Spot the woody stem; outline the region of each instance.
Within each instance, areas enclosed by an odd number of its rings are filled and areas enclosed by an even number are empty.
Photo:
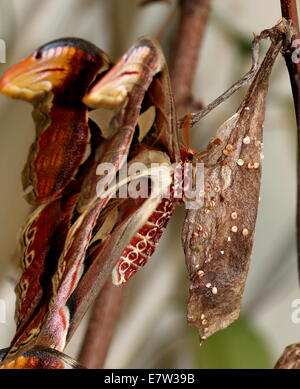
[[[290,80],[293,96],[296,119],[297,127],[298,144],[297,161],[298,159],[297,168],[297,244],[298,264],[299,280],[300,278],[300,169],[299,165],[300,161],[300,65],[299,58],[297,58],[297,62],[293,62],[293,53],[292,42],[296,39],[300,39],[300,32],[299,27],[297,7],[296,0],[281,0],[281,4],[282,16],[286,19],[290,21],[292,26],[294,30],[294,34],[292,37],[291,43],[288,44],[283,53],[289,74]],[[299,42],[294,42],[298,43],[299,46]]]
[[[118,323],[122,309],[124,296],[124,287],[122,286],[117,287],[112,284],[111,278],[109,278],[96,299],[94,303],[86,332],[78,359],[79,363],[90,369],[99,369],[103,368],[107,354],[113,335],[117,323]]]
[[[189,107],[191,103],[191,91],[198,60],[200,49],[203,39],[208,19],[211,6],[211,0],[179,0],[180,10],[180,18],[175,47],[173,54],[173,59],[171,69],[171,80],[175,103],[177,110],[178,118],[182,117],[189,111]]]

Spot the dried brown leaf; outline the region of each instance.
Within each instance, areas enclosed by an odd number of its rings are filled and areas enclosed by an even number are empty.
[[[245,98],[236,113],[219,128],[214,139],[209,145],[207,155],[202,159],[205,167],[205,189],[204,206],[198,210],[188,210],[183,229],[183,241],[189,277],[191,281],[188,308],[188,321],[199,329],[200,336],[203,340],[217,331],[226,327],[238,318],[241,307],[241,302],[250,261],[259,197],[261,171],[262,133],[265,110],[265,101],[271,69],[282,45],[282,32],[280,24],[267,32],[272,39],[271,45],[253,81]]]
[[[296,343],[298,344],[293,344],[286,347],[282,355],[277,362],[275,366],[275,369],[300,369],[300,343]]]

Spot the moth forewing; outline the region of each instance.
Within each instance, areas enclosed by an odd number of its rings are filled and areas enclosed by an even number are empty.
[[[111,135],[123,128],[134,129],[139,120],[141,125],[143,113],[150,108],[151,118],[150,123],[145,131],[140,136],[140,142],[149,132],[152,136],[152,140],[150,144],[159,147],[163,146],[167,149],[172,161],[179,161],[180,157],[177,136],[177,121],[171,89],[168,71],[165,59],[161,49],[158,43],[154,38],[145,36],[138,39],[121,59],[89,92],[83,100],[88,106],[95,108],[107,108],[117,113],[112,118],[106,134],[110,132]],[[149,144],[148,140],[142,143]]]
[[[164,58],[159,46],[153,38],[144,36],[138,39],[107,74],[102,78],[100,82],[93,86],[93,87],[83,100],[85,104],[92,108],[107,107],[112,109],[116,107],[120,107],[125,103],[129,95],[143,93],[148,89],[154,75],[161,71],[164,62]]]
[[[178,139],[177,118],[173,97],[171,89],[168,69],[166,63],[165,63],[161,71],[153,80],[145,97],[144,103],[145,109],[155,107],[155,119],[148,138],[144,141],[145,143],[155,147],[165,148],[168,152],[170,157],[173,162],[179,162],[180,158],[180,155]]]
[[[17,296],[15,317],[17,325],[16,334],[12,344],[18,339],[20,335],[26,328],[32,320],[41,304],[45,305],[45,301],[51,296],[51,278],[56,269],[57,263],[64,246],[69,226],[71,225],[75,208],[81,188],[83,179],[86,175],[93,164],[95,157],[95,150],[102,141],[98,127],[92,121],[88,121],[91,133],[90,143],[91,153],[89,157],[79,169],[75,179],[66,188],[62,197],[44,205],[38,206],[29,216],[19,234],[21,263],[22,275],[16,287],[16,294]],[[26,334],[22,341],[25,342]]]
[[[145,201],[143,205],[137,208],[129,209],[132,214],[128,219],[119,223],[109,238],[104,241],[103,245],[100,246],[90,258],[92,263],[84,274],[69,301],[76,302],[67,335],[67,343],[71,338],[87,309],[100,291],[104,285],[107,278],[111,276],[113,268],[119,259],[124,249],[131,240],[134,235],[146,222],[149,217],[154,211],[161,200],[157,198],[150,198]]]
[[[84,180],[77,206],[78,211],[81,213],[90,206],[97,197],[101,195],[97,189],[97,184],[101,178],[99,166],[104,163],[109,164],[114,168],[114,172],[118,172],[119,170],[126,162],[132,139],[133,133],[132,129],[125,128],[121,128],[118,132],[109,139],[103,142],[96,151],[96,157],[93,165]],[[109,177],[112,179],[115,177]]]
[[[136,176],[128,177],[127,182],[146,177],[152,179],[151,192],[155,194],[144,201],[142,205],[135,208],[130,207],[125,213],[124,220],[119,220],[110,234],[100,245],[100,249],[96,256],[88,259],[86,267],[84,269],[84,261],[87,248],[82,249],[81,244],[89,245],[93,228],[84,224],[89,223],[95,223],[98,204],[110,198],[106,196],[104,200],[99,199],[83,213],[71,228],[68,239],[69,243],[65,245],[65,250],[59,264],[71,263],[64,269],[64,273],[58,282],[53,278],[53,286],[57,285],[55,294],[49,308],[49,313],[37,341],[40,344],[47,346],[51,345],[57,349],[63,349],[69,337],[69,327],[76,328],[94,298],[103,286],[124,249],[138,229],[142,227],[155,209],[161,200],[161,196],[168,191],[171,183],[171,168],[170,161],[167,155],[159,151],[147,150],[137,155],[131,163],[139,161],[144,163],[148,168]],[[72,312],[68,307],[68,300],[71,296],[77,303],[72,305]],[[164,180],[160,180],[160,173],[164,173]],[[151,168],[152,163],[160,164]],[[75,283],[74,274],[77,274]],[[91,235],[87,238],[86,233]],[[59,321],[59,317],[64,319]]]
[[[265,100],[268,88],[268,82],[272,67],[282,45],[283,34],[281,30],[274,27],[272,35],[272,43],[252,83],[246,96],[236,114],[220,127],[208,148],[208,153],[203,159],[205,166],[205,189],[204,206],[198,210],[188,210],[185,219],[182,236],[189,278],[191,282],[188,306],[188,321],[199,329],[200,336],[202,341],[217,331],[226,327],[239,317],[240,307],[251,255],[259,197],[262,155],[262,133],[265,108]]]

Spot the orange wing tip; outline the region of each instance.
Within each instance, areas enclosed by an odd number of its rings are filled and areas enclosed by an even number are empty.
[[[9,97],[31,101],[41,94],[50,90],[51,90],[51,83],[40,76],[42,75],[38,73],[37,63],[33,54],[30,55],[30,56],[14,65],[6,71],[0,79],[0,93],[1,93]]]
[[[26,100],[30,102],[50,91],[60,91],[68,87],[71,82],[76,83],[83,73],[84,74],[89,67],[92,75],[101,73],[109,68],[111,64],[111,60],[104,52],[88,41],[76,38],[62,38],[45,44],[35,51],[35,52],[19,62],[6,71],[0,79],[0,92],[10,97]],[[88,82],[88,84],[92,81],[93,77]]]
[[[38,357],[29,357],[21,356],[10,362],[1,367],[1,369],[64,369],[64,364],[60,361],[54,362],[56,361],[42,359]]]
[[[41,346],[35,346],[35,347],[26,352],[22,355],[16,357],[12,360],[5,362],[5,357],[0,367],[0,369],[85,369],[79,363],[70,357],[63,353],[53,349],[47,347]]]

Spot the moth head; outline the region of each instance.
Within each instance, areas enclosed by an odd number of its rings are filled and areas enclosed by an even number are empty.
[[[104,71],[110,67],[110,60],[106,54],[90,42],[81,39],[73,38],[65,38],[52,41],[38,48],[35,52],[6,71],[0,80],[0,92],[11,97],[32,101],[42,96],[46,93],[51,92],[58,94],[75,94],[80,100],[96,75]]]

